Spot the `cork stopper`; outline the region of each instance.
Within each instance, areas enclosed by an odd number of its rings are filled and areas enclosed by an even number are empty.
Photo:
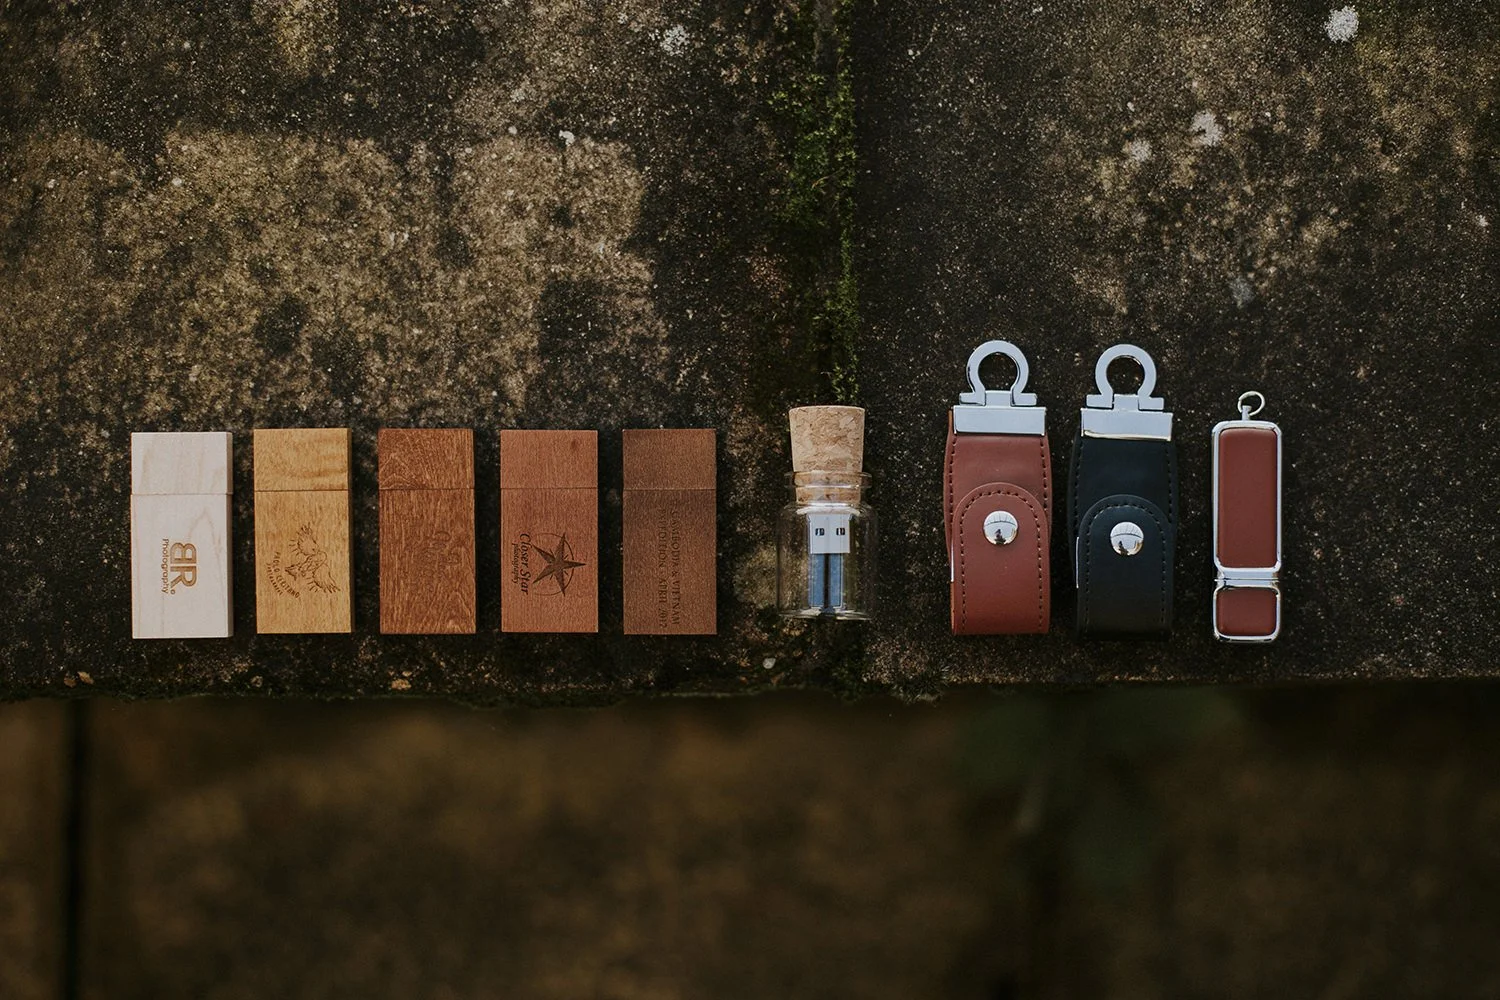
[[[793,473],[822,472],[847,474],[847,481],[857,482],[862,469],[863,451],[864,409],[858,407],[846,406],[805,406],[791,409],[788,414],[791,437]],[[825,488],[799,485],[797,489],[798,499],[805,501],[830,492]],[[858,500],[858,489],[853,491],[853,499]]]
[[[791,434],[793,472],[822,471],[858,473],[862,471],[864,415],[863,408],[847,406],[805,406],[791,409],[788,414]]]

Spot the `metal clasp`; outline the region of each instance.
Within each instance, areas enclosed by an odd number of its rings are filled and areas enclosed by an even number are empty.
[[[1036,394],[1024,392],[1029,376],[1029,365],[1023,353],[1011,342],[991,339],[973,350],[967,362],[967,374],[971,390],[960,394],[960,403],[953,408],[953,425],[955,433],[974,433],[1044,435],[1046,408],[1038,405]],[[991,390],[986,388],[979,374],[981,362],[995,354],[1003,354],[1012,360],[1016,367],[1016,377],[1009,390]]]
[[[1149,353],[1137,346],[1129,344],[1117,344],[1103,352],[1097,362],[1095,373],[1097,393],[1087,395],[1085,408],[1081,409],[1081,427],[1084,437],[1171,440],[1172,413],[1165,411],[1163,398],[1151,395],[1156,386],[1156,367]],[[1132,359],[1141,367],[1143,375],[1141,385],[1135,394],[1116,394],[1109,381],[1108,368],[1112,362],[1122,357]]]

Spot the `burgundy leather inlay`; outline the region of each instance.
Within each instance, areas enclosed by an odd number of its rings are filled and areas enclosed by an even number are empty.
[[[1277,504],[1279,492],[1276,431],[1266,428],[1240,427],[1223,430],[1219,436],[1218,555],[1221,565],[1232,568],[1261,568],[1273,566],[1277,560]]]
[[[1219,590],[1216,595],[1216,622],[1219,632],[1225,636],[1253,638],[1271,635],[1277,629],[1277,603],[1279,595],[1273,589],[1256,587],[1239,587]]]

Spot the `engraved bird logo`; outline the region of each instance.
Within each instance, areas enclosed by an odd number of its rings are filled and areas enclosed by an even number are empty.
[[[298,559],[285,563],[284,572],[295,580],[303,583],[315,590],[326,593],[336,593],[339,589],[333,578],[328,554],[318,544],[310,526],[304,524],[300,528],[293,547]]]

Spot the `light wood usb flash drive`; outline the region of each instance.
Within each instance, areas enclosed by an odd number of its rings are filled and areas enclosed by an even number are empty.
[[[623,606],[625,634],[714,634],[716,630],[716,507],[715,432],[711,429],[623,430]]]
[[[597,557],[598,507],[597,431],[501,430],[500,435],[501,600],[502,632],[597,632],[598,584]]]
[[[256,429],[253,437],[257,631],[261,633],[350,633],[352,610],[349,473],[350,465],[350,432],[343,428],[323,429]]]
[[[380,430],[377,443],[380,523],[380,629],[382,633],[474,633],[476,629],[474,460],[472,429],[384,429]]]
[[[131,559],[132,565],[132,633],[135,638],[182,638],[227,637],[232,634],[230,537],[231,434],[220,432],[192,433],[132,433]]]

